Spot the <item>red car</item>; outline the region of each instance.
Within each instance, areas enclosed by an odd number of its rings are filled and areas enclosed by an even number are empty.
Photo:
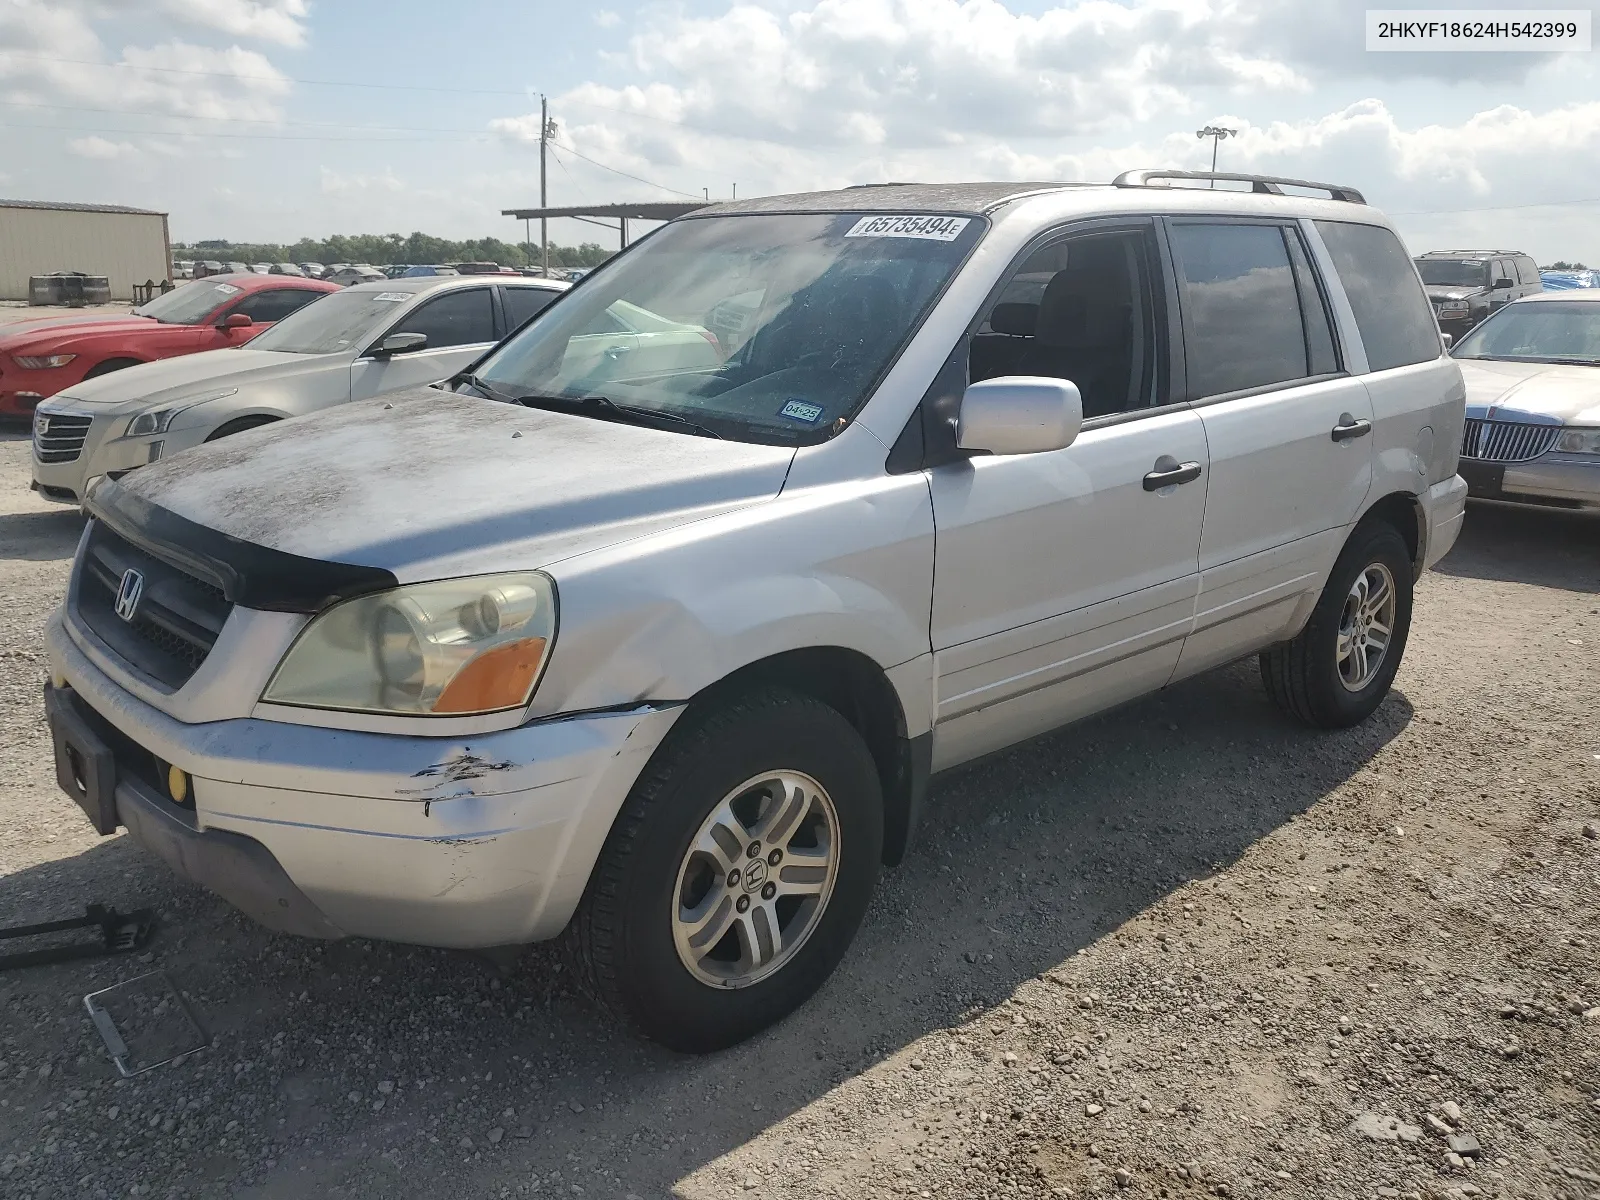
[[[307,278],[232,273],[184,284],[127,314],[85,315],[51,314],[0,325],[0,416],[28,416],[41,400],[84,380],[147,361],[244,344],[276,321],[322,295],[341,290],[337,285]]]

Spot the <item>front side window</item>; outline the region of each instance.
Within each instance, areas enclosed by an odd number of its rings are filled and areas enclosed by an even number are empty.
[[[1452,356],[1461,359],[1487,359],[1600,365],[1600,303],[1577,301],[1541,301],[1510,304],[1492,318],[1476,327],[1457,344]]]
[[[274,323],[295,312],[320,297],[324,293],[302,288],[277,288],[254,293],[240,302],[232,311],[245,313],[256,323]]]
[[[394,319],[401,306],[413,299],[413,292],[343,291],[327,294],[286,317],[249,342],[250,349],[302,354],[321,354],[347,352],[365,344],[366,340],[384,324]]]
[[[132,310],[134,315],[151,318],[165,324],[194,325],[204,323],[218,309],[238,296],[242,289],[232,284],[218,282],[214,283],[194,283],[179,287]]]
[[[485,343],[495,340],[491,292],[487,287],[472,287],[446,293],[422,304],[392,329],[387,334],[420,333],[427,337],[426,349],[434,349]]]
[[[854,213],[750,214],[684,219],[666,226],[605,266],[580,289],[494,352],[476,371],[477,377],[503,397],[580,402],[598,394],[620,407],[652,410],[731,438],[784,445],[817,440],[855,414],[987,225],[976,216]]]
[[[1310,375],[1305,323],[1284,229],[1276,225],[1174,223],[1171,231],[1184,315],[1189,394],[1196,399],[1276,384]]]
[[[968,343],[969,378],[972,382],[1014,375],[1067,379],[1078,386],[1086,419],[1148,406],[1153,402],[1159,306],[1147,231],[1085,235],[1049,245],[1029,255],[1005,286]]]
[[[1367,354],[1369,369],[1376,371],[1433,360],[1442,355],[1442,345],[1434,315],[1404,247],[1393,232],[1381,226],[1317,220],[1316,227],[1327,248],[1348,299]]]

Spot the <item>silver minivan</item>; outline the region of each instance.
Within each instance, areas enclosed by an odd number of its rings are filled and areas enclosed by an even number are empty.
[[[595,995],[655,1039],[694,1052],[735,1043],[800,1006],[845,955],[881,868],[907,854],[934,774],[1212,667],[1257,654],[1266,690],[1292,717],[1317,728],[1359,723],[1383,701],[1405,650],[1415,581],[1457,538],[1466,487],[1456,473],[1465,399],[1406,248],[1353,188],[1265,178],[1130,172],[1108,185],[887,185],[711,205],[665,226],[598,269],[452,386],[397,393],[253,431],[95,488],[67,600],[47,628],[54,677],[46,696],[61,783],[105,834],[119,829],[275,930],[487,948],[565,936]],[[652,313],[674,353],[615,337],[618,314]]]

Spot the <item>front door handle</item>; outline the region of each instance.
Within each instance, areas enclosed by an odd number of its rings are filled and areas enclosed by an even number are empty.
[[[1156,461],[1155,469],[1143,476],[1143,490],[1154,492],[1166,487],[1183,484],[1198,479],[1202,472],[1201,464],[1196,461],[1184,463],[1179,463],[1170,456],[1164,455]]]
[[[1332,429],[1331,434],[1333,442],[1340,442],[1365,436],[1372,431],[1372,422],[1366,419],[1356,419],[1347,413],[1341,415],[1339,423]]]

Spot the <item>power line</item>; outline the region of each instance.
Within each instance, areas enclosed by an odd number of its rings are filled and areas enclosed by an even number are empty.
[[[698,200],[702,198],[678,189],[672,188],[610,166],[583,154],[570,146],[560,147],[576,157],[617,175],[681,196]]]
[[[428,127],[400,127],[370,126],[351,123],[290,121],[274,118],[214,117],[195,114],[167,113],[45,103],[0,100],[0,107],[70,111],[169,120],[195,121],[209,123],[245,123],[279,125],[286,127],[323,128],[376,132],[481,134],[487,131],[483,128],[463,129]]]
[[[1392,217],[1450,215],[1485,212],[1511,211],[1538,208],[1555,208],[1576,206],[1600,203],[1600,197],[1562,201],[1441,210],[1394,212],[1387,214]]]
[[[315,86],[470,95],[514,96],[529,100],[536,94],[531,87],[516,90],[507,89],[459,88],[311,79],[279,75],[252,75],[226,71],[150,66],[130,63],[66,58],[0,50],[0,66],[9,58],[84,66],[209,77],[234,80],[286,83]],[[771,145],[785,145],[772,139],[720,130],[680,120],[584,100],[562,100],[565,106],[585,108],[687,129],[722,137]]]
[[[462,133],[455,133],[448,137],[394,137],[374,138],[232,132],[169,131],[145,129],[91,128],[22,124],[0,122],[0,128],[52,133],[56,134],[91,135],[111,134],[135,137],[237,139],[264,141],[306,141],[372,145],[403,144],[429,142],[457,142],[462,140]],[[472,131],[475,135],[486,138],[490,135],[485,131]]]

